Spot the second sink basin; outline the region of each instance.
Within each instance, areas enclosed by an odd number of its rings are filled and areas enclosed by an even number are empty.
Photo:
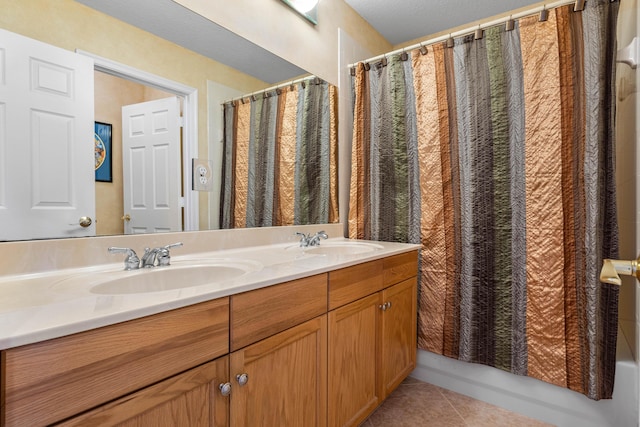
[[[206,260],[201,262],[175,262],[171,266],[127,271],[118,271],[100,272],[75,276],[61,280],[53,285],[53,289],[60,291],[88,288],[91,293],[103,295],[135,294],[168,291],[206,285],[222,284],[230,280],[244,275],[250,272],[259,270],[261,266],[257,263],[234,260]]]

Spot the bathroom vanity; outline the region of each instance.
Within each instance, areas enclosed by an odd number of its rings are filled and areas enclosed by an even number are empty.
[[[1,339],[1,426],[75,425],[302,426],[330,426],[359,425],[416,366],[417,245],[331,240],[321,242],[322,250],[308,252],[288,243],[196,255],[198,259],[259,259],[263,267],[217,286],[202,285],[198,294],[187,288],[147,294],[148,303],[157,313],[141,316],[142,305],[82,321],[78,320],[49,332],[23,333],[30,342],[14,347],[11,342],[21,342],[18,334]],[[100,295],[92,304],[106,304],[138,295]],[[29,280],[35,288],[46,275]],[[169,294],[162,303],[157,303],[162,294]]]

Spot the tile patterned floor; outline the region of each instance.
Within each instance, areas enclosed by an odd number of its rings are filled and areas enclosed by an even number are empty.
[[[408,377],[360,427],[404,426],[411,427],[549,427],[552,425],[520,415],[478,400],[426,383]]]

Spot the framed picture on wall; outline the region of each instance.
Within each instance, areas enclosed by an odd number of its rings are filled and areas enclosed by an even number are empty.
[[[112,182],[112,125],[107,123],[95,122],[94,135],[95,175],[95,180],[102,182]]]

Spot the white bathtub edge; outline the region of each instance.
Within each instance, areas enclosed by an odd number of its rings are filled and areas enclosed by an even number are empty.
[[[562,427],[638,427],[638,366],[632,356],[623,334],[619,332],[616,378],[613,399],[594,401],[581,394],[528,377],[521,377],[490,367],[462,362],[418,349],[417,368],[412,372],[411,377],[457,392],[524,415]]]

